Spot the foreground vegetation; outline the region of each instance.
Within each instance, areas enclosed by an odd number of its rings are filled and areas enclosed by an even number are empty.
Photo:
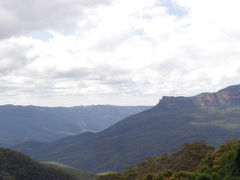
[[[233,141],[228,141],[220,146],[217,150],[212,146],[200,141],[201,142],[186,143],[180,146],[179,149],[173,149],[170,154],[164,153],[159,157],[149,157],[140,162],[135,166],[129,166],[120,172],[116,173],[106,173],[102,174],[97,177],[93,174],[58,163],[50,162],[39,163],[20,153],[7,149],[0,148],[0,180],[79,180],[92,180],[96,178],[98,180],[240,180],[240,140],[231,140]]]
[[[60,170],[58,170],[54,168],[46,167],[24,155],[20,153],[13,151],[9,149],[0,148],[0,180],[76,180],[76,178],[71,176],[68,174]]]
[[[159,157],[149,157],[135,166],[128,166],[122,171],[118,173],[111,173],[99,176],[96,180],[240,180],[240,140],[231,140],[233,141],[228,141],[220,146],[217,150],[214,150],[214,147],[208,145],[203,142],[198,142],[188,143],[182,144],[179,150],[173,150],[171,154],[164,153]]]

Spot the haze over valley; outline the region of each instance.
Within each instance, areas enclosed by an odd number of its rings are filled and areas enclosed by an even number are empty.
[[[0,180],[239,180],[240,174],[240,24],[240,0],[234,0],[49,0],[0,0]]]
[[[104,105],[88,106],[66,107],[49,107],[27,106],[20,106],[6,105],[4,106],[0,106],[0,122],[1,120],[0,133],[1,136],[0,141],[0,146],[8,147],[18,143],[24,142],[32,140],[39,141],[46,141],[55,140],[62,137],[72,135],[76,135],[86,131],[93,132],[97,132],[103,130],[108,127],[114,124],[120,120],[128,116],[145,110],[151,107],[146,106],[116,106]]]

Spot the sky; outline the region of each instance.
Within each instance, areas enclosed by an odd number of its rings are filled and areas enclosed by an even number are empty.
[[[162,96],[191,96],[204,92],[213,92],[230,85],[240,84],[240,25],[239,21],[240,13],[240,0],[234,0],[102,0],[6,0],[0,0],[0,104],[52,106],[71,106],[101,104],[126,105],[156,105]]]

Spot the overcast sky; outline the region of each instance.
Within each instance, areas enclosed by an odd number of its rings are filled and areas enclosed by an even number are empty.
[[[161,97],[166,95],[179,96],[189,96],[208,91],[212,92],[229,85],[240,84],[240,0],[234,0],[20,0],[0,0],[0,104],[36,105],[47,106],[69,106],[99,104],[130,105],[155,105]]]

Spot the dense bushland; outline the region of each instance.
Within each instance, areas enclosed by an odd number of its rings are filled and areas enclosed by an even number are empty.
[[[111,173],[99,176],[97,180],[240,180],[240,140],[231,140],[233,141],[228,141],[220,146],[217,150],[214,150],[214,147],[207,144],[203,142],[186,143],[180,146],[179,150],[173,150],[171,154],[164,153],[159,157],[149,157],[139,163],[135,166],[128,166],[122,171],[118,173]]]

